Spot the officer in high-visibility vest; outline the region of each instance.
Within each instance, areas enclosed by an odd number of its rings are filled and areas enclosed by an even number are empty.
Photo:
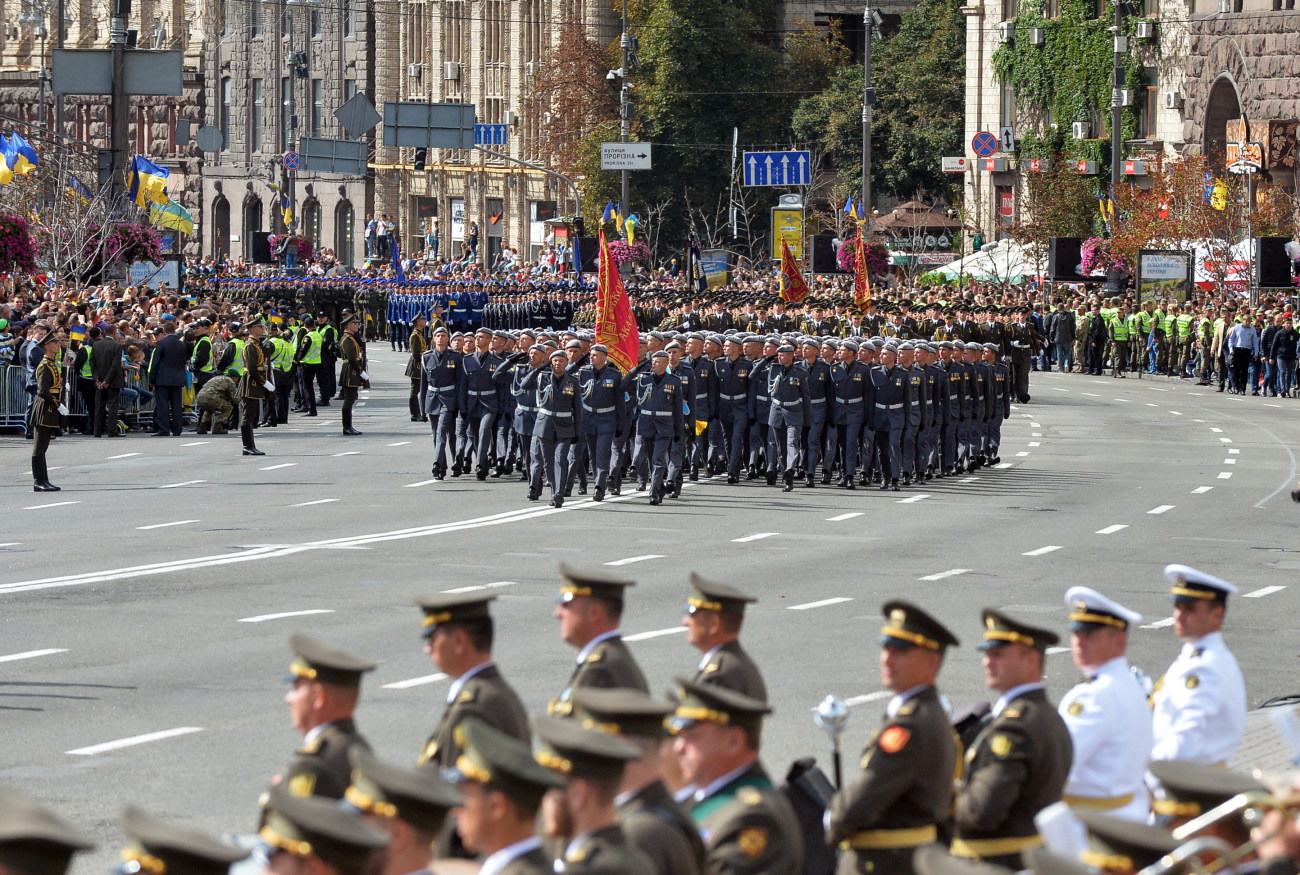
[[[229,337],[222,351],[217,364],[217,369],[222,372],[234,371],[237,377],[242,377],[244,372],[243,353],[245,327],[241,322],[235,321],[230,323],[228,331]],[[241,414],[241,406],[237,405],[234,409],[230,420],[227,425],[229,429],[239,427],[239,418]]]
[[[1165,308],[1157,309],[1155,327],[1156,357],[1156,372],[1162,374],[1168,374],[1172,369],[1172,357],[1174,342],[1174,326],[1173,321],[1176,315],[1174,308],[1176,304]]]
[[[193,376],[195,395],[201,389],[203,385],[217,373],[216,364],[210,333],[211,329],[211,321],[206,318],[201,318],[191,327],[196,337],[188,366]]]
[[[1109,333],[1113,349],[1112,358],[1112,377],[1123,378],[1127,376],[1122,372],[1127,369],[1129,344],[1131,335],[1129,318],[1126,305],[1121,303],[1115,315],[1110,321]]]
[[[317,416],[316,380],[322,364],[324,339],[320,330],[312,324],[309,317],[305,324],[309,329],[300,335],[295,355],[299,367],[300,389],[306,416]]]
[[[293,373],[295,348],[288,338],[291,330],[286,326],[274,330],[269,342],[273,352],[270,358],[271,373],[276,389],[274,397],[268,400],[264,406],[263,417],[263,425],[274,427],[279,424],[288,422],[289,395],[293,380]]]

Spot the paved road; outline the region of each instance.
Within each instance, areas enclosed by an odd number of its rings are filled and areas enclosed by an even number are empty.
[[[1078,582],[1096,586],[1147,615],[1130,646],[1136,662],[1156,677],[1176,654],[1161,566],[1177,560],[1226,576],[1250,596],[1230,605],[1229,638],[1244,665],[1251,705],[1292,689],[1298,651],[1295,508],[1287,494],[1296,478],[1297,401],[1233,397],[1174,381],[1034,375],[1033,403],[1016,408],[1004,428],[1003,467],[898,493],[801,488],[791,495],[760,485],[702,481],[659,509],[637,494],[599,504],[577,499],[558,509],[528,502],[518,482],[429,481],[430,437],[405,411],[404,356],[380,354],[372,369],[378,381],[356,418],[364,438],[338,437],[337,407],[259,436],[266,458],[241,458],[237,436],[56,440],[50,459],[61,494],[26,492],[26,443],[0,443],[0,471],[6,478],[0,539],[0,718],[5,729],[0,778],[37,795],[92,831],[103,844],[74,867],[78,874],[104,871],[122,840],[114,822],[124,803],[136,803],[213,831],[251,829],[258,792],[287,761],[297,742],[283,704],[289,632],[304,631],[374,659],[380,667],[367,681],[358,721],[384,758],[411,762],[440,712],[447,685],[422,653],[414,594],[482,588],[498,593],[498,660],[535,713],[564,685],[572,657],[551,618],[558,560],[613,569],[637,580],[623,626],[656,689],[696,663],[679,626],[689,570],[749,589],[762,598],[749,614],[743,638],[766,672],[777,711],[764,737],[765,759],[775,773],[809,752],[826,760],[830,745],[812,726],[810,710],[828,692],[855,706],[845,741],[852,760],[878,718],[883,699],[875,665],[880,602],[901,595],[934,609],[968,645],[951,653],[940,684],[958,706],[986,697],[975,650],[980,606],[998,606],[1064,630],[1063,589]],[[1049,689],[1058,697],[1078,677],[1066,652],[1050,655]]]

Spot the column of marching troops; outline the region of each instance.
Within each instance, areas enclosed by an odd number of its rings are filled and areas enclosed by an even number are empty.
[[[491,330],[459,334],[418,314],[408,340],[411,420],[428,422],[435,440],[431,472],[435,479],[474,473],[480,481],[519,473],[533,501],[549,486],[551,504],[558,507],[574,490],[600,501],[632,479],[654,505],[680,496],[683,480],[725,474],[729,485],[759,479],[793,492],[796,481],[853,489],[873,483],[887,491],[999,463],[1000,430],[1014,399],[1028,400],[1027,388],[1017,392],[1013,371],[1025,369],[997,344],[760,334],[653,331],[643,337],[638,361],[625,372],[615,365],[609,348],[581,329],[556,332]]]
[[[398,875],[470,871],[524,875],[555,872],[636,875],[711,873],[897,873],[995,875],[1025,866],[1035,873],[1238,872],[1296,875],[1300,844],[1297,803],[1274,796],[1255,779],[1223,768],[1241,741],[1245,712],[1244,680],[1221,632],[1233,584],[1183,565],[1166,566],[1181,651],[1148,700],[1125,655],[1128,630],[1143,618],[1092,588],[1072,586],[1064,596],[1073,656],[1084,677],[1054,708],[1042,684],[1046,652],[1059,636],[997,610],[984,609],[979,648],[994,704],[952,716],[935,683],[956,637],[939,619],[908,601],[887,601],[879,634],[881,681],[893,695],[853,774],[839,789],[801,776],[778,788],[760,760],[763,723],[772,708],[762,673],[738,640],[752,595],[691,574],[684,624],[701,659],[664,700],[656,698],[619,630],[631,581],[563,566],[555,616],[564,641],[577,651],[567,682],[542,715],[531,718],[493,655],[492,596],[458,594],[419,598],[425,653],[451,679],[442,715],[412,768],[376,758],[355,721],[362,678],[374,664],[303,635],[290,636],[292,689],[284,697],[303,745],[261,799],[258,856],[274,875]],[[120,821],[129,838],[119,875],[222,875],[249,852],[129,808]],[[91,844],[76,830],[24,797],[0,793],[0,870],[7,875],[63,875],[73,854]],[[1271,809],[1262,835],[1251,841],[1249,809]]]

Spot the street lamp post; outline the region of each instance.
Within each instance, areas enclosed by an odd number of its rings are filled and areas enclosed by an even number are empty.
[[[881,19],[880,13],[872,9],[868,1],[863,13],[864,33],[863,65],[864,71],[862,109],[862,139],[861,152],[862,174],[861,200],[862,220],[866,222],[865,228],[869,229],[871,222],[871,167],[872,161],[871,140],[874,98],[874,90],[872,82],[872,55],[871,42],[873,34]]]

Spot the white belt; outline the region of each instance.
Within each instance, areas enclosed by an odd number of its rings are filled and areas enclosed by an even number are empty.
[[[468,394],[479,396],[495,394],[496,390],[468,390]]]
[[[813,398],[810,403],[815,404],[820,404],[825,402],[826,398]]]
[[[719,398],[723,400],[733,401],[744,400],[747,396],[742,394],[740,395],[726,395],[720,394]]]
[[[886,409],[890,410],[903,408],[905,406],[902,403],[890,405],[876,403],[876,408],[881,409]]]
[[[642,415],[650,415],[664,417],[673,415],[673,411],[642,411]]]

